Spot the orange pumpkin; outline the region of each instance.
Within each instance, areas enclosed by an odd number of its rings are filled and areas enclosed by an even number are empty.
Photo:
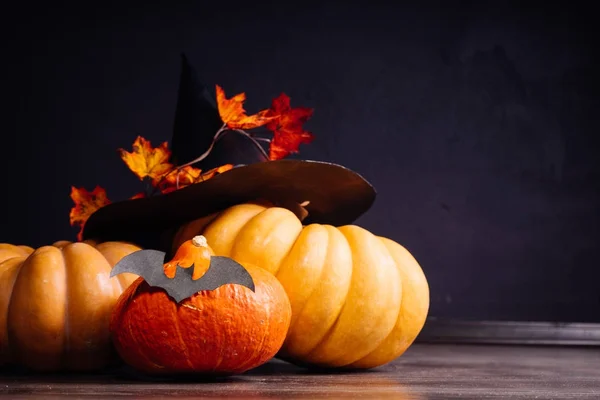
[[[424,325],[429,307],[429,287],[420,265],[405,247],[389,239],[377,236],[366,230],[354,225],[338,227],[316,224],[304,226],[295,213],[286,208],[269,206],[264,204],[248,203],[231,207],[222,212],[184,224],[176,233],[173,242],[174,248],[193,235],[202,234],[207,238],[216,255],[230,257],[239,262],[259,265],[274,275],[284,287],[292,306],[291,326],[279,357],[303,365],[315,365],[325,367],[372,368],[389,362],[400,356],[412,344]]]
[[[35,250],[30,247],[0,243],[0,364],[16,364],[36,370],[50,371],[67,370],[92,370],[104,367],[114,360],[115,355],[111,345],[108,328],[110,313],[120,294],[137,276],[122,276],[117,280],[111,280],[109,276],[112,266],[124,256],[141,249],[133,244],[118,242],[96,243],[92,241],[72,243],[67,241],[59,241],[50,246],[44,246]]]
[[[123,360],[136,369],[149,374],[203,373],[221,375],[241,373],[264,363],[275,355],[284,341],[291,317],[291,307],[283,287],[271,274],[261,268],[248,264],[243,265],[254,281],[255,292],[242,285],[226,284],[214,290],[200,291],[178,303],[170,297],[164,289],[150,286],[142,277],[137,280],[121,295],[112,317],[110,327],[115,347]],[[183,242],[172,260],[164,265],[164,272],[171,278],[177,266],[195,269],[193,279],[200,278],[208,268],[212,251],[204,241],[197,238]]]

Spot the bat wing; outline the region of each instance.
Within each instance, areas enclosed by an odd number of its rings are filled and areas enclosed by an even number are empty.
[[[192,280],[193,267],[187,268],[178,268],[173,279],[166,277],[163,267],[166,253],[155,250],[140,250],[123,257],[113,268],[110,275],[112,277],[122,273],[131,273],[139,275],[151,286],[159,287],[165,290],[169,296],[179,302],[202,290],[213,290],[225,284],[237,284],[247,287],[254,292],[255,286],[252,278],[246,269],[240,264],[228,257],[216,256],[211,257],[211,262],[208,270],[199,280]]]
[[[143,278],[146,282],[152,286],[163,286],[169,283],[172,279],[167,278],[164,273],[163,266],[166,253],[161,251],[146,249],[134,252],[122,258],[113,268],[110,275],[112,277],[122,273],[132,273],[138,275]]]
[[[169,279],[170,283],[169,288],[163,286],[166,291],[178,302],[193,295],[198,292],[206,290],[214,290],[221,286],[228,284],[238,284],[246,287],[253,291],[255,290],[255,286],[252,277],[243,266],[229,257],[217,256],[212,256],[209,268],[201,278],[196,280],[192,280],[193,266],[185,269],[179,267],[174,279]]]

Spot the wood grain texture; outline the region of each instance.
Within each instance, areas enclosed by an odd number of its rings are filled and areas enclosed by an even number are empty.
[[[423,344],[416,344],[402,357],[394,362],[368,372],[331,374],[324,372],[312,372],[275,360],[242,375],[216,381],[200,382],[192,379],[173,381],[147,381],[125,369],[115,370],[96,375],[25,375],[21,373],[4,371],[0,377],[0,397],[45,399],[62,398],[67,395],[79,398],[111,399],[123,397],[137,399],[166,397],[180,399],[203,398],[239,398],[250,399],[283,398],[287,399],[388,398],[409,400],[448,399],[528,399],[532,398],[555,399],[600,399],[600,348],[586,348]]]

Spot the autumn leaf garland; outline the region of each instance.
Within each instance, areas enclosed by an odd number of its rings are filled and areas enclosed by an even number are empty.
[[[154,148],[149,141],[139,135],[134,141],[131,152],[122,149],[118,150],[121,158],[132,172],[142,181],[149,182],[149,188],[130,197],[130,199],[137,199],[147,197],[157,193],[167,194],[173,191],[211,178],[234,167],[230,163],[204,172],[200,169],[189,166],[180,168],[170,163],[171,153],[166,142]],[[100,208],[110,203],[105,189],[97,185],[91,193],[84,188],[71,187],[71,195],[74,205],[70,213],[70,226],[80,225],[80,230],[76,238],[81,241],[84,225],[90,215]]]
[[[217,84],[216,96],[219,115],[224,124],[214,136],[213,145],[226,131],[233,131],[246,136],[254,141],[256,145],[260,146],[257,141],[265,141],[269,143],[268,159],[273,160],[282,159],[293,153],[297,153],[300,145],[310,143],[314,139],[313,134],[304,130],[303,125],[312,115],[313,109],[303,107],[291,108],[290,97],[283,93],[273,100],[270,108],[262,110],[252,115],[247,115],[244,105],[246,98],[245,93],[240,93],[228,99],[223,89]],[[138,136],[133,143],[132,151],[118,150],[120,156],[130,170],[142,181],[150,183],[147,190],[134,195],[129,199],[138,199],[158,193],[165,194],[192,184],[204,181],[233,168],[230,163],[205,172],[197,168],[190,166],[205,158],[209,154],[210,149],[196,159],[184,165],[177,166],[171,163],[171,152],[166,141],[154,148],[146,138]],[[81,227],[76,239],[81,241],[85,222],[95,211],[111,202],[104,188],[97,186],[90,192],[83,188],[72,187],[70,196],[74,204],[70,212],[70,225]],[[273,134],[272,138],[264,138],[247,131],[263,126]]]

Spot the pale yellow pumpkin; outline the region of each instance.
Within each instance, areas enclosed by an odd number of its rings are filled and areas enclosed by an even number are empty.
[[[360,227],[353,225],[339,227],[315,224],[304,226],[294,213],[285,208],[248,203],[234,206],[220,213],[184,224],[176,233],[173,244],[174,248],[197,234],[203,234],[216,255],[228,256],[240,262],[262,266],[277,277],[284,287],[292,305],[292,321],[280,357],[299,364],[329,367],[343,367],[365,369],[382,365],[399,357],[412,344],[424,325],[429,307],[429,288],[425,275],[415,258],[401,245],[387,238],[379,237]]]
[[[73,243],[64,241],[34,249],[30,247],[0,243],[0,364],[14,364],[28,367],[35,370],[53,371],[66,370],[92,370],[104,367],[110,363],[114,357],[109,331],[109,317],[119,296],[138,276],[127,273],[110,279],[111,268],[123,257],[141,248],[128,243],[114,242],[97,243],[90,241]]]

